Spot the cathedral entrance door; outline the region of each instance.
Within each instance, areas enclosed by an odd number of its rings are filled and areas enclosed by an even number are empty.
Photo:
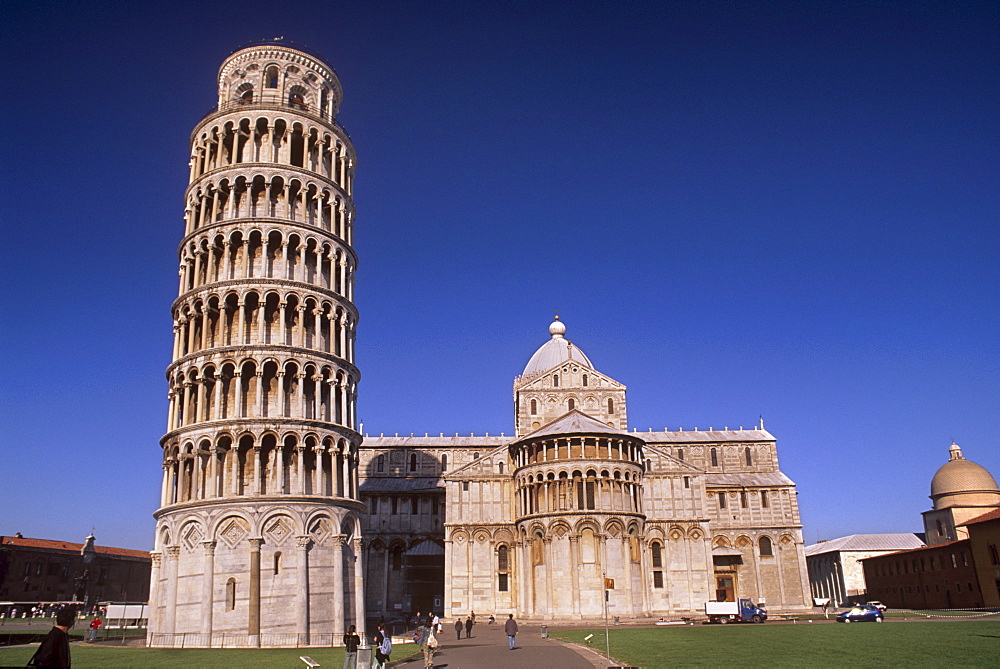
[[[735,601],[735,575],[720,575],[716,574],[716,601]]]

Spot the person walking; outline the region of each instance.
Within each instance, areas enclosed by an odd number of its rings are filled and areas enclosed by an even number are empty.
[[[360,642],[360,638],[356,631],[356,625],[351,625],[343,637],[343,642],[345,649],[344,669],[356,669],[357,665],[357,653]]]
[[[457,640],[460,640],[463,627],[461,619],[457,619],[455,624],[455,628],[457,636]]]
[[[418,628],[416,641],[421,646],[424,660],[424,669],[433,669],[433,654],[440,645],[432,628],[430,625],[423,625]]]
[[[466,637],[467,639],[471,638],[471,632],[474,624],[472,618],[470,617],[465,620]]]
[[[391,637],[386,631],[383,625],[379,625],[374,640],[376,648],[374,654],[375,660],[372,665],[373,669],[386,669],[387,664],[391,653],[392,645]]]
[[[68,630],[74,625],[76,614],[74,607],[65,607],[56,614],[56,623],[29,661],[27,666],[54,668],[70,668],[70,651],[68,635]]]
[[[515,650],[515,639],[518,632],[518,626],[514,618],[512,612],[505,624],[505,634],[508,636],[509,650]]]

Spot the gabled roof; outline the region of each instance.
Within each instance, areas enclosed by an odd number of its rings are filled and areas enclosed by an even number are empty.
[[[532,439],[544,436],[581,433],[586,434],[610,434],[620,436],[629,436],[642,440],[638,436],[608,425],[578,410],[574,409],[549,423],[526,435],[517,441]]]
[[[787,486],[794,485],[793,481],[779,471],[773,472],[714,473],[707,473],[705,477],[707,486],[732,487],[759,486]]]
[[[80,553],[83,548],[84,544],[54,540],[39,539],[13,536],[0,536],[0,542],[4,546],[14,546],[54,551]],[[150,552],[138,550],[100,546],[94,545],[94,550],[97,555],[128,557],[150,559]]]
[[[817,555],[830,552],[847,551],[899,551],[924,547],[924,543],[915,533],[888,533],[886,534],[857,534],[814,544],[806,547],[805,552],[807,556]]]

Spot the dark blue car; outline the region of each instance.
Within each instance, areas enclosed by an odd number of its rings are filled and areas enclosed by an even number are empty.
[[[839,622],[849,623],[854,622],[871,622],[882,623],[884,619],[884,615],[876,606],[868,605],[859,605],[839,614],[836,619]]]

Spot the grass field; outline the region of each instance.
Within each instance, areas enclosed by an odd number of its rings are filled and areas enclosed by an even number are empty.
[[[191,649],[179,650],[73,645],[70,651],[73,669],[104,668],[128,668],[175,669],[179,667],[202,668],[233,668],[274,669],[305,668],[299,656],[308,656],[320,663],[322,667],[343,667],[344,653],[343,648],[275,649]],[[37,646],[0,649],[0,667],[17,666],[24,667]],[[398,661],[419,650],[414,644],[394,646],[391,658]]]
[[[993,618],[987,621],[938,622],[901,622],[841,624],[812,624],[687,626],[651,628],[617,628],[610,631],[612,657],[624,663],[649,669],[660,667],[687,666],[765,665],[783,667],[827,666],[932,667],[1000,667],[1000,620]],[[604,629],[593,630],[552,631],[551,636],[583,644],[585,635],[594,634],[588,645],[603,652],[605,646]]]
[[[883,667],[1000,667],[1000,620],[993,618],[981,621],[941,622],[887,622],[883,624],[788,624],[692,626],[645,628],[613,628],[610,637],[613,658],[628,664],[649,669],[668,667],[759,665],[782,667],[868,666]],[[325,667],[340,667],[343,663],[343,650],[334,648],[294,649],[256,649],[177,650],[73,645],[72,652],[73,669],[118,667],[169,668],[252,667],[256,669],[303,667],[298,656],[307,654]],[[550,630],[551,636],[604,650],[604,630]],[[34,651],[35,646],[0,649],[0,666],[24,666]],[[418,651],[416,645],[396,645],[391,658],[396,661]],[[593,636],[588,645],[582,639],[592,632]]]

